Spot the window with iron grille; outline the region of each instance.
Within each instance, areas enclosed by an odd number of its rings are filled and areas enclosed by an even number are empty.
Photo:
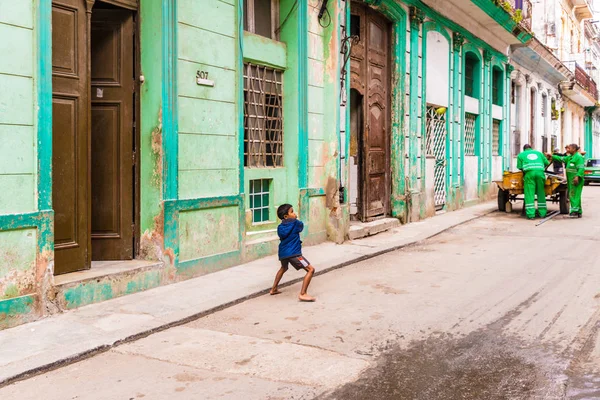
[[[547,95],[543,94],[542,96],[541,107],[541,116],[544,117],[546,116],[547,104]]]
[[[426,156],[435,156],[436,150],[436,135],[441,135],[445,137],[446,123],[445,117],[445,113],[438,113],[437,110],[440,107],[428,105],[427,107],[426,120]]]
[[[514,144],[513,153],[514,155],[518,155],[521,151],[521,133],[519,130],[515,130],[513,133],[513,146]]]
[[[465,131],[464,135],[465,145],[465,156],[471,156],[475,155],[476,124],[477,118],[477,114],[465,113]]]
[[[244,166],[249,167],[283,167],[283,138],[282,71],[267,67],[247,63],[244,67]]]
[[[501,121],[499,120],[494,119],[493,121],[492,130],[492,155],[497,156],[500,154],[500,133]]]
[[[553,152],[555,148],[556,149],[558,144],[557,137],[556,135],[552,135],[551,138],[551,149],[549,149]]]
[[[252,213],[252,223],[258,223],[266,222],[270,221],[270,190],[271,180],[269,179],[250,180],[249,196],[250,204],[250,209]]]
[[[546,152],[547,152],[552,150],[548,150],[548,138],[545,134],[543,137],[542,135],[542,147],[541,151],[545,153]]]

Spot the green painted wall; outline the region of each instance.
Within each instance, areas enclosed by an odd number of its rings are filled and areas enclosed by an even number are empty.
[[[179,198],[196,198],[234,194],[238,193],[238,167],[239,163],[237,135],[238,131],[236,77],[237,70],[236,55],[236,48],[239,44],[236,27],[237,10],[235,5],[219,1],[206,2],[199,8],[196,0],[179,0],[178,5],[178,80],[177,84],[179,121]],[[215,87],[197,86],[196,81],[196,71],[205,71],[215,83]]]
[[[0,54],[4,55],[0,59],[0,188],[0,214],[18,213],[36,210],[36,178],[37,164],[36,160],[35,107],[35,62],[36,37],[33,1],[20,1],[0,0]]]
[[[140,223],[141,223],[140,231],[147,236],[157,232],[162,234],[161,210],[162,190],[162,102],[161,98],[163,73],[160,58],[163,38],[161,29],[156,28],[161,26],[162,16],[161,2],[153,1],[144,1],[140,11],[140,30],[141,72],[146,81],[141,85],[140,157],[141,161],[140,177],[141,185]]]
[[[4,231],[0,231],[0,300],[33,293],[35,292],[36,282],[36,248],[37,238],[35,229],[21,229],[23,230]]]
[[[37,30],[35,1],[22,1],[0,0],[0,74],[0,289],[0,329],[12,325],[30,320],[35,301],[36,289],[38,285],[36,271],[36,261],[38,245],[38,237],[36,228],[25,229],[20,226],[18,215],[13,218],[9,214],[31,213],[37,210],[37,112]]]
[[[332,19],[328,25],[327,14],[320,22],[318,18],[319,7],[321,2],[317,0],[309,0],[308,5],[308,141],[308,188],[326,189],[328,196],[333,197],[339,185],[338,169],[340,148],[337,117],[339,110],[339,63],[338,58],[339,50],[337,26],[337,21]],[[309,235],[322,235],[318,239],[325,240],[327,216],[327,203],[324,197],[311,199],[309,203],[310,215],[304,217],[310,220]],[[327,6],[331,16],[339,15],[337,2],[333,1]],[[335,204],[329,204],[329,208],[333,208]]]
[[[238,242],[239,228],[238,219],[239,207],[224,207],[211,209],[182,212],[180,214],[180,226],[179,230],[180,236],[180,251],[179,258],[180,262],[196,259],[208,256],[230,252],[240,248],[240,243]]]

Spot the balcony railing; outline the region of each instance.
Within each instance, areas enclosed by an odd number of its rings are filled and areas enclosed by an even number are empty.
[[[598,92],[596,83],[587,73],[584,68],[580,66],[577,62],[573,61],[567,61],[563,63],[573,72],[575,77],[575,81],[597,100],[598,98]]]
[[[525,27],[530,31],[532,27],[532,5],[531,0],[504,0],[511,4],[514,11],[513,14],[513,18],[517,18],[520,14],[521,19],[520,24]]]

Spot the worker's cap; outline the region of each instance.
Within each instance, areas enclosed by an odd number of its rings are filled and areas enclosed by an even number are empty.
[[[560,150],[558,147],[556,149],[555,147],[553,151],[555,152],[559,152]]]

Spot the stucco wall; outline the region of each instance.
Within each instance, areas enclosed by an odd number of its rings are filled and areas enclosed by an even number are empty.
[[[472,201],[478,199],[478,188],[479,166],[479,156],[466,156],[465,159],[465,189],[464,187],[466,201]]]
[[[450,89],[450,64],[449,60],[450,48],[450,44],[446,38],[440,33],[436,31],[431,31],[427,33],[427,52],[426,56],[427,64],[426,102],[432,104],[446,107],[449,105]]]
[[[37,70],[35,60],[37,42],[36,38],[35,5],[33,0],[24,0],[17,2],[6,0],[0,0],[0,189],[0,215],[32,212],[37,209],[37,188],[36,103],[36,80]],[[12,308],[18,303],[17,297],[35,293],[37,284],[36,280],[37,234],[36,229],[0,230],[0,328],[4,326],[5,312],[19,312],[28,310]],[[2,300],[16,299],[3,305]]]
[[[0,73],[0,189],[0,213],[8,214],[32,211],[36,209],[36,172],[35,93],[34,80],[35,76],[34,57],[35,52],[34,1],[30,0],[13,1],[4,0],[0,2]]]

